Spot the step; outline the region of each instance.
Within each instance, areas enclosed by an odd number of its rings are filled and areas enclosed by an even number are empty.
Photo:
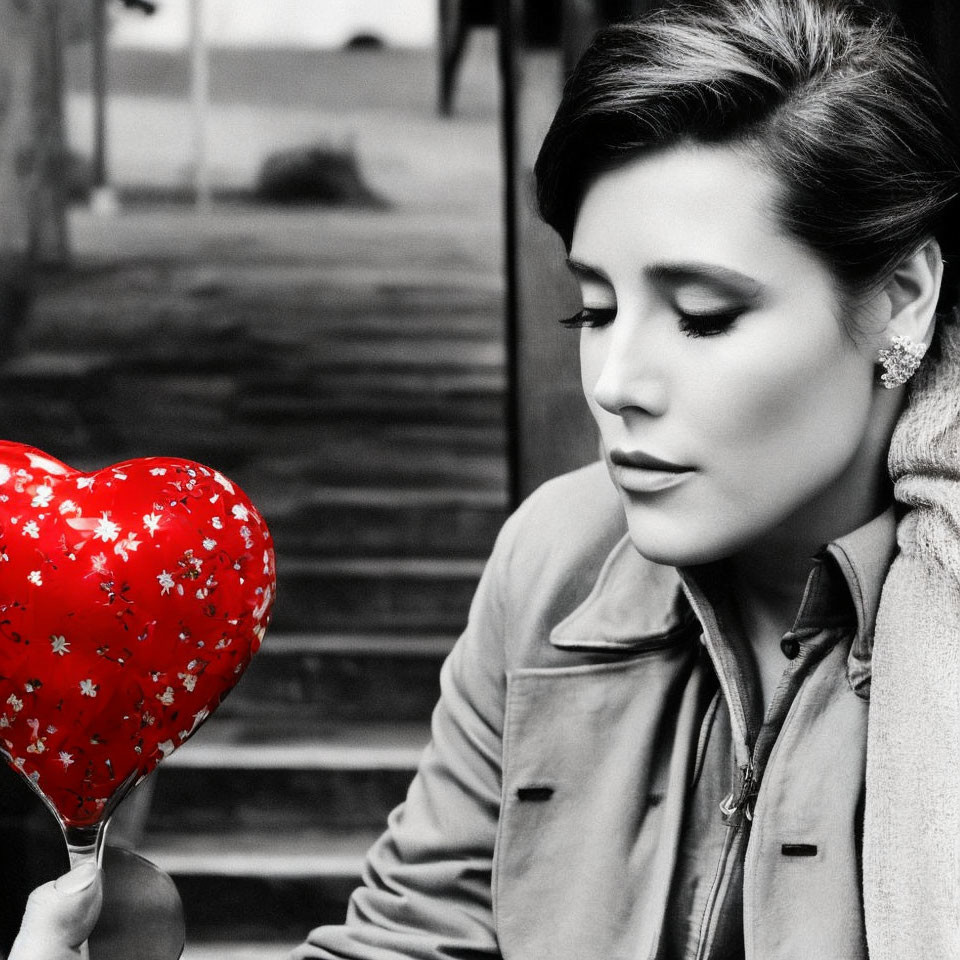
[[[185,442],[205,439],[221,444],[225,441],[278,451],[317,441],[323,435],[370,435],[373,442],[402,433],[406,429],[436,431],[436,437],[458,434],[480,433],[482,444],[492,435],[496,444],[502,443],[505,403],[501,393],[492,391],[454,393],[393,391],[386,389],[341,394],[319,389],[309,395],[278,397],[245,390],[234,375],[197,374],[189,376],[156,375],[108,376],[98,399],[74,398],[77,408],[103,435],[121,443],[148,437],[184,437]]]
[[[262,485],[249,492],[268,521],[279,550],[296,555],[330,556],[451,555],[486,557],[507,514],[506,497],[498,491],[465,489],[451,486],[409,488],[383,487],[318,487],[293,491],[286,485],[267,489]]]
[[[331,364],[328,349],[321,363],[303,363],[303,351],[270,366],[268,374],[253,375],[248,358],[222,358],[213,368],[178,356],[133,363],[128,356],[104,352],[27,354],[4,365],[0,396],[21,406],[70,399],[93,414],[109,418],[132,405],[158,404],[158,412],[171,403],[180,405],[179,413],[189,417],[198,410],[252,423],[325,418],[350,414],[369,417],[391,411],[401,417],[473,420],[502,418],[506,383],[501,366],[452,364],[435,351],[424,350],[417,365],[354,363],[338,366]]]
[[[292,460],[301,471],[315,471],[317,481],[325,485],[348,483],[368,472],[366,483],[385,484],[395,472],[405,472],[416,480],[421,457],[425,462],[451,460],[463,455],[497,456],[502,462],[505,457],[506,430],[501,422],[482,424],[399,422],[392,418],[377,419],[361,425],[333,420],[322,425],[306,421],[277,424],[268,429],[225,419],[219,427],[208,420],[208,413],[178,414],[179,404],[171,404],[164,410],[145,401],[122,417],[116,410],[111,417],[83,423],[87,430],[104,438],[99,448],[118,458],[149,455],[177,455],[204,462],[233,473],[235,467],[262,458]],[[419,483],[432,482],[430,474]],[[55,432],[54,424],[46,432]]]
[[[393,807],[403,800],[430,732],[425,724],[302,724],[281,712],[271,717],[237,718],[215,716],[195,737],[163,762],[157,772],[147,829],[150,834],[181,831],[214,832],[266,829],[280,820],[288,829],[311,829],[320,817],[325,827],[350,830],[381,829]]]
[[[445,448],[438,444],[399,443],[374,447],[355,440],[340,451],[330,444],[319,444],[296,455],[286,454],[267,457],[260,451],[253,451],[231,476],[246,490],[286,491],[289,496],[307,496],[311,490],[349,485],[357,489],[382,489],[385,485],[404,490],[452,486],[494,494],[506,501],[507,470],[504,439],[503,449],[479,450]]]
[[[482,437],[476,434],[459,435],[454,431],[431,431],[427,433],[384,431],[378,435],[337,434],[328,430],[319,436],[316,431],[296,450],[262,451],[255,447],[247,451],[243,469],[272,481],[272,487],[284,482],[322,487],[348,485],[362,487],[400,486],[405,488],[450,485],[503,492],[506,488],[506,432],[501,430],[494,443],[480,445]],[[243,476],[236,476],[237,481],[246,487]]]
[[[69,401],[70,417],[62,422],[46,410],[6,408],[0,403],[0,436],[37,446],[80,470],[96,470],[117,461],[143,456],[174,456],[193,459],[221,470],[239,485],[257,502],[261,490],[272,496],[280,490],[286,498],[309,497],[314,489],[349,486],[363,489],[391,487],[404,489],[450,487],[498,494],[506,502],[506,430],[411,429],[391,430],[387,427],[358,434],[357,430],[303,429],[298,443],[287,443],[274,450],[269,433],[253,433],[241,437],[198,430],[182,433],[171,423],[162,431],[132,431],[126,441],[112,434],[96,444],[90,440],[92,430],[105,435],[106,427],[80,415]]]
[[[362,384],[357,384],[353,392],[334,383],[325,389],[317,389],[308,396],[267,396],[256,394],[244,396],[234,407],[234,415],[242,424],[281,428],[290,423],[306,422],[319,431],[329,421],[360,424],[388,420],[399,423],[408,422],[483,424],[502,422],[505,415],[505,399],[500,391],[422,389],[415,391],[392,388],[388,385],[372,386],[365,390]],[[157,387],[162,396],[165,388],[162,382]]]
[[[293,769],[324,772],[386,770],[410,774],[416,767],[429,737],[429,730],[425,724],[296,724],[279,711],[271,721],[261,718],[213,718],[202,727],[201,731],[163,762],[163,770],[219,770],[280,771]]]
[[[398,337],[380,340],[366,338],[338,339],[314,347],[315,355],[328,365],[337,365],[354,367],[385,364],[420,367],[428,360],[445,367],[452,366],[484,367],[494,370],[502,369],[506,361],[505,351],[502,344],[487,338],[472,340],[442,336],[415,338]],[[398,318],[397,323],[402,325],[402,318]]]
[[[380,833],[372,830],[337,833],[311,828],[293,831],[285,824],[222,837],[192,831],[147,838],[136,850],[170,875],[176,884],[184,904],[188,944],[230,940],[246,942],[282,937],[292,944],[300,942],[314,925],[343,922],[349,895],[358,886],[365,852]]]
[[[240,380],[244,398],[250,396],[279,403],[286,401],[298,402],[319,396],[363,398],[372,395],[383,394],[414,399],[424,396],[466,397],[500,395],[507,387],[504,369],[483,364],[473,365],[449,363],[443,356],[423,356],[418,364],[392,364],[383,362],[342,367],[328,362],[325,354],[320,360],[307,356],[301,351],[280,369],[272,371],[268,380],[248,370]]]
[[[110,358],[97,370],[82,376],[71,367],[66,379],[44,373],[17,378],[18,392],[37,396],[95,378],[104,405],[129,398],[140,403],[144,396],[190,400],[194,402],[231,403],[234,413],[250,419],[276,417],[305,418],[322,414],[329,407],[347,411],[351,402],[366,411],[397,405],[428,409],[429,403],[457,408],[501,401],[507,387],[502,369],[479,365],[442,364],[428,354],[417,365],[369,364],[330,365],[325,352],[323,363],[304,363],[302,351],[267,371],[252,372],[248,363],[221,363],[221,370],[200,369],[181,359],[176,365],[133,363],[119,357]]]
[[[81,365],[60,376],[58,372],[0,383],[0,434],[58,452],[64,458],[98,449],[106,460],[138,455],[174,453],[229,469],[255,456],[315,456],[322,451],[333,470],[327,477],[349,479],[350,471],[336,466],[352,458],[353,449],[360,445],[368,450],[367,458],[402,459],[443,456],[443,452],[494,452],[503,459],[506,441],[503,391],[489,387],[420,386],[397,375],[399,384],[350,391],[345,383],[327,388],[303,386],[299,393],[281,397],[270,391],[246,390],[240,374],[213,370],[183,372],[181,360],[176,371],[149,373]]]
[[[281,631],[356,632],[396,632],[459,633],[465,625],[469,607],[484,565],[482,560],[467,558],[386,557],[382,558],[291,558],[280,556],[277,561],[278,601],[274,611],[273,627]]]
[[[289,960],[290,953],[301,941],[273,941],[260,943],[238,942],[232,939],[227,941],[217,941],[209,944],[188,942],[180,960]],[[228,935],[235,937],[235,933]]]
[[[216,303],[217,314],[229,314],[230,322],[205,322],[203,313],[210,310],[210,302],[173,296],[164,291],[131,295],[127,303],[115,296],[109,312],[111,326],[97,337],[97,328],[103,325],[103,305],[94,298],[85,317],[82,302],[73,304],[76,313],[69,318],[76,329],[88,321],[92,331],[77,353],[101,352],[112,361],[110,369],[123,370],[117,359],[125,358],[128,372],[228,370],[249,375],[311,364],[318,370],[371,365],[418,369],[424,367],[463,367],[495,371],[503,369],[507,358],[500,331],[478,329],[476,322],[457,327],[455,307],[447,306],[442,313],[424,316],[415,306],[393,311],[388,304],[379,309],[366,302],[353,311],[336,303],[334,317],[328,318],[315,302],[329,293],[323,288],[312,291],[314,303],[298,307],[283,297],[283,323],[276,323],[278,304],[272,299]],[[48,306],[37,337],[35,370],[40,371],[51,355],[70,352],[76,336]],[[485,326],[497,327],[497,311],[489,311]],[[392,329],[387,330],[387,317],[392,319]]]
[[[37,446],[80,469],[96,469],[116,461],[145,456],[178,456],[216,467],[251,493],[246,477],[248,471],[277,480],[285,476],[300,485],[415,486],[463,483],[466,487],[504,490],[506,481],[505,430],[500,424],[490,426],[377,424],[362,430],[331,425],[322,430],[311,424],[294,425],[282,432],[236,428],[235,424],[224,430],[213,429],[200,418],[178,417],[173,409],[167,420],[148,419],[142,410],[126,421],[118,415],[109,422],[84,415],[70,399],[38,411],[0,404],[0,437]]]
[[[428,721],[439,695],[439,672],[443,658],[449,653],[455,639],[451,636],[421,637],[416,635],[376,634],[319,635],[274,633],[271,629],[266,640],[236,688],[218,709],[218,717],[264,718],[282,711],[300,721],[311,720],[315,723],[370,721],[375,722]]]
[[[257,249],[250,255],[230,255],[219,236],[216,258],[182,252],[114,254],[109,261],[79,257],[69,274],[47,275],[31,333],[31,346],[48,350],[62,343],[73,344],[71,323],[91,333],[83,344],[98,346],[127,341],[143,346],[145,329],[151,332],[147,347],[180,334],[185,312],[196,311],[196,333],[217,331],[225,314],[273,342],[282,342],[301,317],[307,326],[298,332],[300,342],[328,332],[340,337],[357,333],[396,337],[399,331],[412,337],[439,334],[496,340],[503,337],[503,284],[495,269],[491,275],[458,264],[447,270],[425,249],[427,263],[391,264],[381,261],[370,265],[343,263],[349,253],[341,248],[326,256],[319,249],[298,260],[285,252],[278,257]],[[373,244],[361,236],[356,252],[369,258]],[[114,328],[108,319],[130,313],[130,325]],[[262,207],[252,213],[254,219],[265,216]],[[280,307],[285,323],[274,322]],[[123,220],[132,223],[138,215],[128,213]]]
[[[105,352],[64,353],[39,355],[28,353],[5,362],[0,370],[0,437],[42,447],[63,460],[75,452],[88,452],[97,446],[99,432],[89,410],[101,388],[103,375],[113,361],[112,356]]]
[[[152,456],[173,456],[196,460],[219,469],[243,488],[255,503],[279,495],[288,503],[299,498],[309,502],[314,489],[352,487],[360,492],[389,486],[402,491],[457,486],[473,492],[481,491],[506,503],[507,471],[504,442],[490,449],[470,449],[468,445],[447,444],[441,439],[402,438],[387,444],[370,444],[359,438],[329,440],[318,435],[295,451],[272,452],[264,449],[265,440],[244,447],[228,437],[225,441],[217,436],[195,437],[188,446],[183,437],[172,439],[145,435],[124,445],[111,438],[109,443],[93,443],[90,423],[66,403],[67,414],[58,414],[58,405],[20,417],[0,402],[0,434],[2,438],[37,446],[79,470],[92,471],[129,458]]]
[[[73,386],[79,384],[90,385],[99,381],[105,371],[116,363],[116,354],[105,350],[91,351],[83,350],[69,351],[61,349],[56,351],[35,351],[12,357],[2,362],[2,376],[0,386],[5,393],[15,387],[18,392],[35,385],[39,388],[63,388],[68,385]]]

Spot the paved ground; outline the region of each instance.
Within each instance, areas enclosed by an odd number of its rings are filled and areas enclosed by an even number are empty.
[[[457,118],[441,122],[435,115],[436,68],[433,51],[389,51],[365,53],[284,51],[215,51],[211,66],[211,109],[208,131],[210,166],[215,184],[233,188],[251,186],[260,161],[270,152],[284,147],[312,144],[354,147],[371,186],[395,205],[452,209],[488,221],[500,217],[497,201],[500,167],[497,130],[497,77],[493,34],[478,31],[464,59]],[[109,163],[112,180],[119,186],[171,186],[190,182],[194,129],[187,81],[189,65],[185,56],[122,52],[113,55],[108,119]],[[70,56],[66,117],[71,145],[83,155],[92,153],[93,107],[84,47]]]

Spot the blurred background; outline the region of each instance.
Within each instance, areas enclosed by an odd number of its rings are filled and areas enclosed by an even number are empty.
[[[183,456],[211,464],[238,482],[259,506],[275,535],[280,596],[265,646],[238,687],[197,737],[167,760],[120,810],[115,839],[143,853],[173,877],[185,902],[189,960],[222,957],[276,960],[315,924],[340,921],[367,847],[405,791],[427,737],[439,667],[461,627],[486,554],[508,509],[542,480],[595,457],[596,441],[579,399],[575,336],[554,322],[579,308],[557,239],[535,219],[529,171],[567,71],[597,26],[657,6],[653,0],[21,0],[0,0],[0,436],[34,445],[83,470],[138,456]],[[18,881],[0,909],[0,945],[12,939],[27,890],[63,869],[63,855],[52,819],[5,769],[0,780],[0,839],[6,876]],[[956,90],[957,11],[939,0],[900,10]]]

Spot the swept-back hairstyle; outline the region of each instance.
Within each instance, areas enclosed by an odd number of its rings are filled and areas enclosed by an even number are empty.
[[[569,248],[578,211],[587,188],[598,175],[646,151],[686,143],[733,143],[751,150],[784,186],[777,211],[782,226],[822,256],[846,294],[855,296],[878,283],[933,235],[940,243],[948,268],[941,295],[940,310],[954,308],[957,297],[954,257],[960,252],[958,137],[955,120],[926,61],[899,30],[893,18],[859,3],[834,0],[716,0],[668,8],[646,19],[609,27],[598,34],[570,77],[535,166],[540,212]]]

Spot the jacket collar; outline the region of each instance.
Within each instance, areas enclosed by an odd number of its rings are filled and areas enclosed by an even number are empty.
[[[883,584],[896,552],[896,532],[897,524],[895,508],[891,505],[886,511],[856,530],[830,544],[825,550],[836,562],[846,582],[857,618],[857,628],[849,659],[849,678],[854,691],[865,700],[869,698],[873,642],[877,616]]]
[[[573,650],[626,651],[666,644],[693,622],[693,616],[681,592],[679,575],[674,568],[653,563],[638,553],[628,535],[624,535],[609,554],[588,597],[552,630],[549,640],[554,647]]]
[[[673,568],[652,563],[637,552],[627,534],[611,550],[588,597],[552,630],[549,641],[557,648],[573,650],[628,651],[669,643],[695,623],[695,618],[682,592],[680,574]],[[828,545],[823,554],[834,559],[850,596],[858,624],[850,658],[851,683],[860,695],[868,696],[871,652],[881,589],[896,548],[896,520],[893,506],[872,520]],[[820,562],[813,571],[794,629],[804,626],[804,619],[822,610],[825,602],[832,599],[838,584]]]

